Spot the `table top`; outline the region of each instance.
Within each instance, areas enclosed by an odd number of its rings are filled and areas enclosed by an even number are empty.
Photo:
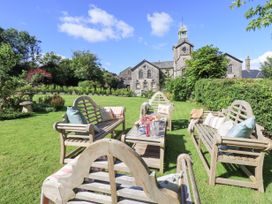
[[[165,123],[163,127],[164,128],[160,128],[159,133],[158,135],[150,135],[148,138],[145,133],[139,131],[138,127],[135,125],[132,127],[126,135],[126,137],[125,135],[126,140],[137,140],[154,141],[158,141],[162,139],[164,139],[165,135],[166,127]]]

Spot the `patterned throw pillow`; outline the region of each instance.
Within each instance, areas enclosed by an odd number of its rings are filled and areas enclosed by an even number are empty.
[[[67,111],[66,112],[69,122],[73,124],[86,124],[88,123],[86,119],[80,111],[75,107],[67,107]]]
[[[109,108],[103,107],[105,108],[101,108],[100,111],[102,119],[102,121],[106,121],[114,119],[114,116],[113,116],[111,108]]]

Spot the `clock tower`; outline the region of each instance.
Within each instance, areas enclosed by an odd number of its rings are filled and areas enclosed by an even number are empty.
[[[188,41],[187,30],[186,26],[182,25],[179,30],[178,33],[178,42],[177,44],[173,46],[173,51],[174,59],[173,63],[174,71],[174,77],[180,76],[184,74],[186,64],[185,63],[186,60],[191,59],[191,54],[194,46]]]

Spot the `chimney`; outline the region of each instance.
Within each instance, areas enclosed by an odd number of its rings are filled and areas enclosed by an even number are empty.
[[[250,71],[250,60],[249,56],[245,59],[245,64],[247,72],[248,71]]]

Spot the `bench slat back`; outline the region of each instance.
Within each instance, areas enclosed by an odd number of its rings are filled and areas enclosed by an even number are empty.
[[[97,123],[101,121],[100,107],[88,96],[81,96],[74,100],[73,106],[75,107],[82,113],[89,123],[93,123],[93,124]]]
[[[162,92],[159,91],[157,92],[153,95],[149,101],[150,104],[154,112],[157,112],[158,108],[158,105],[161,104],[170,104],[170,102],[167,98]]]
[[[235,122],[235,123],[239,123],[246,120],[247,119],[253,116],[254,116],[252,109],[249,103],[243,100],[236,100],[231,104],[232,105],[228,107],[227,114],[226,113],[227,118]],[[257,134],[256,128],[252,133],[251,138],[253,138],[258,139],[259,137]]]
[[[107,139],[102,139],[90,145],[78,158],[77,163],[74,167],[74,171],[81,173],[74,179],[76,180],[69,182],[75,184],[70,188],[75,188],[79,186],[89,174],[93,163],[98,159],[103,158],[107,158],[107,166],[103,171],[108,174],[107,178],[107,182],[101,183],[105,186],[106,184],[108,190],[104,192],[104,195],[109,197],[111,201],[108,203],[117,203],[118,198],[120,195],[123,199],[127,199],[131,202],[135,199],[149,202],[162,203],[169,203],[178,204],[179,202],[177,198],[169,195],[169,194],[162,191],[158,188],[156,178],[153,174],[152,176],[147,166],[141,157],[131,148],[125,144],[117,140]],[[116,184],[120,183],[120,175],[116,175],[116,171],[115,169],[117,161],[122,161],[129,170],[127,176],[131,176],[134,177],[126,181],[127,185],[130,185],[132,180],[134,187],[136,183],[136,185],[142,187],[143,191],[134,191],[133,195],[125,192],[131,188],[125,188],[117,189]],[[94,191],[93,193],[100,197],[101,193]],[[99,182],[97,186],[92,187],[99,189]],[[98,181],[100,180],[97,176],[96,180]]]

